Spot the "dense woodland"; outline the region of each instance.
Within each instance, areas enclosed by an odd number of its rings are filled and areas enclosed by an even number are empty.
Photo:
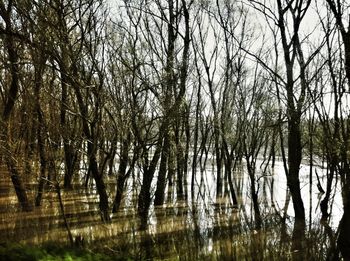
[[[350,146],[349,92],[350,88],[350,6],[347,0],[256,0],[135,0],[113,1],[73,0],[0,0],[0,160],[11,180],[18,202],[18,208],[25,213],[30,212],[44,204],[42,199],[52,188],[59,197],[63,191],[92,186],[96,189],[101,222],[113,223],[112,213],[118,213],[128,186],[138,194],[135,200],[142,230],[147,229],[150,207],[166,205],[167,192],[173,189],[175,197],[169,200],[176,202],[190,202],[194,200],[196,176],[212,164],[214,169],[216,198],[228,197],[232,208],[238,208],[242,205],[240,187],[236,185],[237,169],[247,173],[254,218],[254,229],[263,230],[267,219],[261,212],[259,185],[262,178],[271,174],[277,161],[282,162],[285,176],[293,209],[291,244],[294,260],[301,260],[310,230],[307,226],[307,219],[301,190],[299,169],[302,163],[309,165],[309,183],[317,176],[321,197],[318,212],[322,215],[318,225],[327,235],[327,247],[322,256],[324,260],[350,260]],[[341,193],[343,213],[340,223],[330,227],[332,198],[335,193]],[[28,193],[26,183],[29,177],[35,184],[35,193]],[[313,166],[323,165],[325,176],[321,178]],[[114,183],[113,194],[105,182],[112,179]],[[139,179],[137,183],[128,182],[133,175]],[[336,191],[335,183],[339,179],[341,191]],[[281,214],[281,222],[286,222],[286,216]],[[62,210],[65,202],[60,199]]]

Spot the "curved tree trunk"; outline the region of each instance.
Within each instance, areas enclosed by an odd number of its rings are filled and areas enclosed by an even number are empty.
[[[287,181],[290,191],[292,198],[293,206],[295,214],[295,218],[300,224],[305,223],[305,211],[300,189],[299,170],[301,162],[302,157],[301,152],[302,152],[301,141],[301,134],[299,125],[300,117],[294,117],[292,116],[288,122],[289,126],[288,135],[288,163],[289,171],[287,177]]]

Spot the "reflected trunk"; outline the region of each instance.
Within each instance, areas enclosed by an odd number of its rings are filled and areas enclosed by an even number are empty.
[[[341,173],[343,181],[342,187],[343,201],[343,211],[344,209],[343,215],[339,224],[339,234],[337,242],[338,246],[339,249],[344,260],[350,260],[350,236],[349,238],[350,232],[350,191],[349,174],[350,172],[347,164],[344,160],[342,171]]]
[[[292,244],[291,248],[292,254],[292,259],[296,261],[303,260],[305,260],[305,221],[300,220],[296,219],[295,221],[293,230],[292,235]]]

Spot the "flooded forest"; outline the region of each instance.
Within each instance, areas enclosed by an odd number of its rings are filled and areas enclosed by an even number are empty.
[[[0,260],[335,260],[350,260],[350,4],[345,0],[128,0],[0,0]]]

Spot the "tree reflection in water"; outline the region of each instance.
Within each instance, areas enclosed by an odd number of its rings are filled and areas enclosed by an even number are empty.
[[[239,207],[232,206],[229,193],[219,197],[215,196],[213,185],[215,180],[212,172],[206,172],[199,176],[193,199],[177,200],[176,193],[172,193],[172,200],[161,206],[151,207],[146,228],[140,231],[140,221],[137,212],[133,183],[128,185],[121,207],[118,212],[113,214],[111,223],[102,223],[99,217],[98,199],[94,188],[85,189],[76,185],[74,190],[61,190],[67,219],[74,237],[83,237],[86,244],[106,248],[106,251],[114,251],[138,259],[149,259],[210,260],[323,260],[337,256],[335,228],[341,216],[341,208],[338,204],[340,195],[335,195],[334,199],[332,219],[328,222],[320,223],[321,214],[318,207],[320,200],[317,188],[311,188],[311,199],[304,202],[313,202],[312,209],[305,208],[311,213],[312,220],[307,220],[309,226],[305,231],[305,224],[299,224],[293,220],[289,194],[286,188],[284,175],[279,174],[278,163],[273,176],[269,175],[259,180],[261,188],[259,192],[260,205],[262,220],[261,229],[256,229],[254,217],[254,207],[249,196],[249,177],[243,173],[235,173],[237,180],[236,184]],[[68,238],[60,212],[57,197],[53,190],[43,194],[43,206],[35,208],[33,212],[24,213],[17,211],[17,202],[13,191],[2,174],[2,188],[0,201],[1,221],[0,229],[3,241],[12,241],[39,244],[49,241],[68,242]],[[302,192],[305,197],[310,197],[306,181],[302,179],[303,188]],[[115,185],[107,181],[111,195]],[[306,173],[307,165],[301,169]]]

